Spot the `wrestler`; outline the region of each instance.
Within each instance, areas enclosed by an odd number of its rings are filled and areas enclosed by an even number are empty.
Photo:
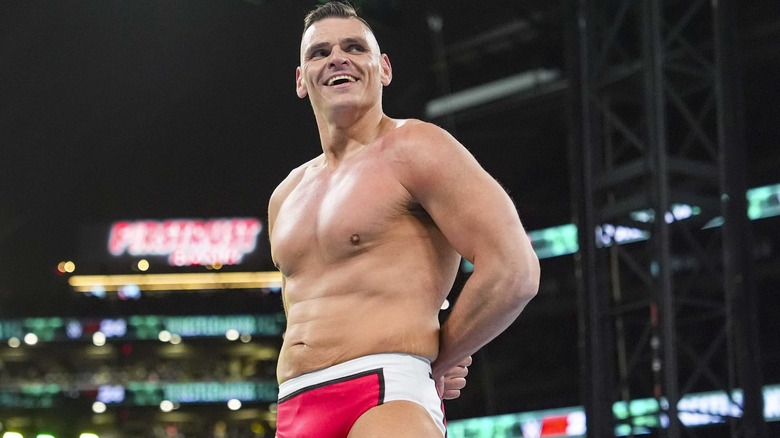
[[[392,119],[382,112],[382,90],[393,80],[389,57],[382,53],[370,26],[347,4],[332,2],[316,7],[305,19],[295,85],[298,97],[310,100],[319,132],[322,154],[293,170],[274,192],[269,203],[269,231],[273,260],[283,275],[282,297],[288,323],[276,370],[280,386],[277,434],[279,438],[433,437],[446,435],[442,398],[456,397],[463,385],[471,355],[507,328],[537,292],[540,267],[510,197],[457,140],[438,127],[418,120]],[[475,265],[446,321],[439,327],[439,311],[454,281],[462,256]]]

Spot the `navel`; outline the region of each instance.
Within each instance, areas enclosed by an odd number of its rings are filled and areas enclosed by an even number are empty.
[[[350,238],[350,242],[354,245],[358,245],[360,242],[360,238],[359,234],[353,234]]]

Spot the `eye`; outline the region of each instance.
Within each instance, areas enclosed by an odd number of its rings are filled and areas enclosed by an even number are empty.
[[[365,52],[365,48],[362,46],[358,44],[352,44],[347,47],[347,51],[353,53],[360,53]]]
[[[328,56],[329,52],[325,49],[319,49],[312,51],[309,55],[309,59],[319,58]]]

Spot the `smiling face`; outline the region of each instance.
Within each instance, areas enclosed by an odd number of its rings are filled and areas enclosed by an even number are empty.
[[[326,18],[312,24],[304,33],[301,44],[301,63],[296,72],[296,92],[300,98],[309,97],[315,112],[353,108],[369,108],[375,106],[381,107],[382,86],[388,86],[393,76],[388,57],[381,53],[377,42],[372,32],[360,20],[353,18]]]

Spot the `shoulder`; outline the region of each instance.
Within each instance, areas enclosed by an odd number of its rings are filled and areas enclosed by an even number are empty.
[[[436,213],[440,221],[442,217],[451,214],[449,208],[467,203],[469,199],[481,194],[492,193],[498,189],[497,183],[462,144],[445,130],[433,124],[414,120],[410,120],[393,129],[387,139],[384,153],[385,161],[396,179],[410,195],[411,199],[420,204],[430,213]]]
[[[405,146],[409,147],[418,146],[425,144],[434,147],[457,142],[446,130],[432,123],[423,121],[416,119],[405,119],[401,120],[394,120],[395,128],[390,131],[390,137],[393,141],[394,145],[401,147]]]
[[[304,163],[290,171],[288,175],[284,179],[276,188],[272,194],[272,198],[275,197],[283,196],[295,187],[301,180],[308,169],[321,163],[323,159],[323,155],[322,154]]]
[[[482,172],[481,168],[471,153],[456,139],[444,129],[434,124],[414,119],[396,121],[397,125],[389,134],[385,142],[384,151],[387,161],[400,181],[408,188],[412,186],[425,186],[461,176],[467,172]]]
[[[396,126],[388,134],[384,144],[384,152],[391,158],[391,162],[402,165],[406,169],[412,167],[416,168],[440,164],[452,157],[464,153],[470,155],[462,145],[450,134],[442,128],[434,124],[415,119],[394,120]]]
[[[268,210],[269,216],[269,224],[273,222],[276,213],[281,204],[295,187],[299,184],[307,170],[311,167],[316,165],[323,159],[322,155],[321,155],[293,169],[275,189],[272,193],[269,202]]]

